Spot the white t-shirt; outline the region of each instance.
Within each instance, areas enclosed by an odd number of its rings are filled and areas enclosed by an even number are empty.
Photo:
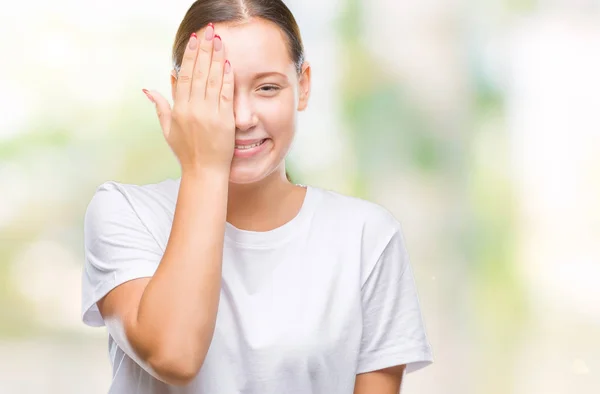
[[[356,374],[406,364],[408,373],[433,363],[432,351],[426,335],[413,274],[399,223],[389,211],[374,203],[307,185],[307,193],[300,211],[296,217],[279,228],[265,232],[244,231],[226,222],[220,301],[214,335],[202,368],[194,380],[185,387],[170,386],[155,378],[134,361],[136,357],[118,335],[109,331],[109,352],[114,370],[110,394],[237,394],[353,394]],[[171,228],[180,180],[168,179],[160,183],[141,186],[107,182],[98,187],[87,209],[85,217],[85,262],[82,281],[82,319],[89,326],[104,326],[96,303],[113,288],[132,279],[153,276],[165,249]]]

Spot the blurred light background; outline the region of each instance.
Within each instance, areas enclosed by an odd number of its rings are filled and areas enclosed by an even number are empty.
[[[402,394],[559,394],[600,393],[600,0],[288,0],[301,27],[313,74],[313,91],[309,111],[301,115],[298,134],[288,164],[294,180],[376,201],[391,210],[403,224],[436,363],[406,378]],[[96,187],[106,180],[145,184],[179,176],[179,165],[164,141],[153,109],[140,88],[157,89],[169,97],[170,50],[177,26],[192,1],[106,0],[101,2],[55,1],[6,2],[0,13],[0,393],[106,393],[111,378],[105,330],[86,328],[80,321],[80,277],[83,258],[82,217]]]

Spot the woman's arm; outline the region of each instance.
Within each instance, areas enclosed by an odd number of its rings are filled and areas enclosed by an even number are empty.
[[[107,294],[97,305],[112,335],[128,343],[118,345],[132,350],[146,369],[150,368],[158,378],[172,384],[184,384],[193,379],[202,365],[213,335],[220,292],[223,244],[226,216],[229,172],[206,171],[182,174],[181,182],[170,237],[163,257],[153,277],[133,280],[117,287]]]
[[[401,365],[366,373],[358,374],[356,378],[354,394],[399,394],[403,376],[404,375],[405,365]]]
[[[163,257],[153,277],[126,282],[110,292],[98,303],[98,307],[109,328],[120,323],[128,344],[142,362],[167,383],[184,384],[193,379],[202,365],[213,335],[221,285],[221,270],[226,216],[229,173],[206,172],[184,173],[182,177],[170,237]]]
[[[375,255],[379,255],[367,263],[361,284],[362,310],[363,329],[356,373],[355,394],[370,394],[381,393],[398,394],[404,374],[415,371],[432,363],[432,354],[425,330],[414,277],[400,223],[387,211],[380,211],[381,215],[373,220],[378,231],[366,235],[365,239],[376,239],[379,244],[385,243]]]
[[[97,304],[101,314],[119,345],[129,350],[135,361],[165,382],[173,384],[186,384],[196,376],[203,363],[214,333],[222,278],[222,259],[227,207],[230,168],[234,150],[235,122],[233,107],[234,80],[232,68],[224,56],[224,47],[220,37],[214,34],[214,26],[208,25],[200,41],[196,33],[192,33],[188,41],[174,92],[174,104],[172,112],[166,99],[158,93],[145,92],[155,104],[166,140],[180,162],[182,175],[170,236],[163,256],[151,279],[139,279],[124,283],[111,291]]]

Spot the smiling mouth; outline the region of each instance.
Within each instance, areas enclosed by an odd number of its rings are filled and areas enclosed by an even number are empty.
[[[254,148],[259,146],[263,144],[268,139],[264,139],[260,141],[253,144],[247,145],[235,145],[235,149],[242,150],[246,150]]]

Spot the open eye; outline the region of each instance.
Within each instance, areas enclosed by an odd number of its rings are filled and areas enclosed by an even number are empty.
[[[259,88],[259,91],[263,92],[272,93],[276,92],[280,90],[280,87],[275,85],[264,85]]]

